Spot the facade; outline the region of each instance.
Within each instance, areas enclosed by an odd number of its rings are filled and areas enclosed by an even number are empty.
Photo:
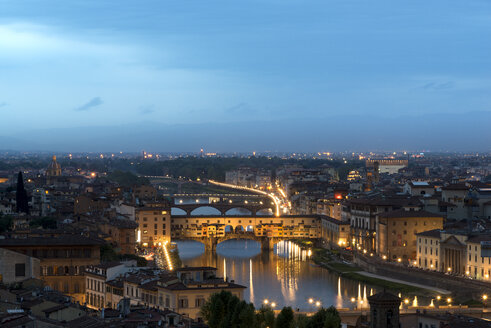
[[[377,167],[378,165],[378,172],[381,173],[386,173],[390,175],[398,173],[400,169],[408,167],[408,160],[386,159],[370,159],[366,161],[366,165],[367,169]]]
[[[417,265],[422,268],[451,274],[464,275],[471,277],[474,279],[488,281],[491,275],[491,236],[488,234],[471,234],[464,232],[456,232],[440,230],[435,230],[417,234]]]
[[[171,216],[169,207],[160,204],[153,206],[151,205],[135,209],[135,219],[138,224],[137,241],[144,247],[148,247],[161,245],[165,243],[170,243],[171,239]]]
[[[114,219],[108,222],[105,222],[99,225],[100,231],[110,236],[110,243],[118,249],[120,254],[135,254],[136,250],[137,230],[139,225],[134,221],[126,219]]]
[[[380,214],[378,216],[377,233],[377,253],[381,256],[385,255],[389,259],[405,262],[409,260],[413,261],[417,259],[417,234],[425,231],[437,229],[443,229],[444,218],[438,214],[431,213],[422,210],[414,211],[401,209],[394,211]]]
[[[436,230],[432,230],[419,233],[416,235],[417,241],[417,266],[424,269],[433,270],[440,270],[440,247],[441,235],[439,229],[434,229]]]
[[[378,226],[377,223],[377,215],[388,212],[401,209],[418,210],[421,208],[421,202],[415,198],[406,197],[404,198],[367,198],[351,199],[343,206],[342,219],[350,221],[351,231],[350,229],[351,236],[350,237],[352,246],[358,249],[363,249],[369,252],[378,252],[377,233]]]
[[[99,265],[89,266],[85,268],[86,303],[87,307],[94,309],[99,309],[105,307],[112,308],[114,304],[119,304],[117,303],[112,303],[116,300],[106,298],[107,289],[113,287],[107,285],[107,282],[116,278],[117,276],[129,271],[131,268],[136,267],[136,262],[135,260],[122,263],[116,262],[100,264]],[[115,291],[117,295],[117,291]]]
[[[400,318],[399,307],[401,303],[401,299],[393,294],[384,291],[368,297],[368,301],[370,305],[370,328],[400,328]]]
[[[323,240],[325,242],[332,245],[337,245],[341,247],[346,247],[350,245],[350,223],[347,221],[342,221],[332,218],[328,216],[321,216],[321,237]]]
[[[193,319],[200,319],[200,309],[211,295],[222,290],[229,291],[241,300],[243,299],[243,290],[247,287],[235,284],[233,280],[229,282],[221,278],[216,278],[216,268],[208,267],[194,267],[177,269],[177,274],[178,282],[173,281],[163,282],[159,281],[157,284],[159,302],[162,301],[162,306],[178,313],[188,316]]]
[[[4,248],[0,248],[0,283],[7,284],[19,282],[31,278],[35,278],[39,279],[40,273],[40,259]]]
[[[62,235],[55,237],[36,237],[22,238],[0,239],[0,247],[20,253],[40,260],[39,276],[51,289],[59,291],[71,296],[80,303],[84,303],[85,293],[85,279],[84,274],[86,266],[91,265],[99,264],[100,260],[100,247],[103,243],[102,241],[89,238],[78,235]]]

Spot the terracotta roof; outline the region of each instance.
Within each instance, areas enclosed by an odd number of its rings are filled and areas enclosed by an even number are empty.
[[[422,232],[415,234],[418,236],[423,236],[436,238],[440,238],[440,233],[441,233],[439,229],[433,229],[435,230],[431,230]]]
[[[379,214],[379,217],[392,218],[408,218],[429,217],[443,217],[442,215],[429,212],[423,210],[413,211],[407,211],[403,209],[393,211]]]
[[[38,237],[20,238],[16,238],[0,239],[0,247],[17,246],[62,246],[68,245],[72,246],[77,245],[102,245],[104,242],[101,240],[86,237],[78,235],[64,235],[66,236],[52,237]]]
[[[385,290],[381,292],[380,292],[368,297],[368,301],[371,303],[373,301],[378,302],[383,301],[396,302],[400,302],[401,300],[402,299],[392,293],[386,292]]]

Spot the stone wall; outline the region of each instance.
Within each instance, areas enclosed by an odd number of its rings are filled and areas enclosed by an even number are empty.
[[[380,259],[367,257],[359,254],[355,254],[353,259],[354,263],[366,271],[375,274],[405,281],[409,283],[415,283],[452,291],[451,292],[457,297],[465,299],[470,298],[480,299],[483,294],[491,294],[491,283],[444,274],[439,272],[422,270],[422,269],[408,267],[398,264],[387,262]]]

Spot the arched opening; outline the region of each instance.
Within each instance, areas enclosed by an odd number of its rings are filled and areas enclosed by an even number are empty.
[[[183,210],[179,208],[172,207],[171,210],[171,215],[185,215],[187,214],[186,211]]]
[[[252,212],[249,210],[245,208],[239,207],[235,207],[237,208],[232,208],[226,211],[225,215],[252,215]]]
[[[228,224],[225,228],[225,233],[230,233],[234,232],[234,230],[233,226],[229,225]]]
[[[221,215],[221,212],[217,209],[213,207],[209,206],[203,206],[195,209],[191,212],[191,216],[206,215]]]
[[[259,216],[273,216],[274,214],[273,210],[270,208],[264,208],[266,209],[261,209],[256,212],[256,215]]]
[[[249,224],[246,228],[246,232],[254,232],[254,226],[250,225]]]
[[[244,227],[240,225],[239,225],[235,227],[235,233],[244,233],[245,231]]]

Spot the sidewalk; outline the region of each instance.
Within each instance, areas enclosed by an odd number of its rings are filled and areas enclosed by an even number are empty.
[[[450,291],[438,288],[420,284],[410,282],[402,280],[390,278],[383,276],[363,271],[358,271],[355,273],[366,276],[379,279],[393,282],[407,285],[425,289],[430,290],[437,292],[441,294],[451,294],[451,292]]]

